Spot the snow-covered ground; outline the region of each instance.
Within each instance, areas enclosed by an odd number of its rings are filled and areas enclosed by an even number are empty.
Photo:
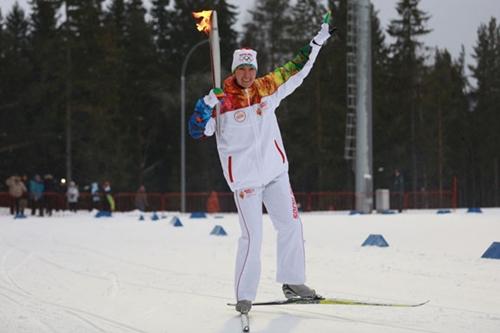
[[[161,219],[153,223],[147,213],[145,221],[138,221],[139,212],[117,213],[112,218],[97,219],[87,212],[57,214],[50,218],[31,217],[15,220],[4,210],[0,210],[0,333],[43,332],[115,332],[119,333],[138,332],[202,332],[229,333],[240,332],[240,322],[237,313],[225,303],[233,301],[233,270],[235,249],[239,231],[236,214],[227,214],[199,219],[173,213],[160,213]],[[390,308],[334,305],[292,305],[276,307],[253,307],[250,317],[252,332],[368,332],[500,332],[500,260],[480,258],[493,241],[500,241],[500,209],[484,209],[482,214],[468,214],[461,209],[449,214],[439,215],[434,211],[414,211],[391,215],[349,215],[345,213],[302,213],[306,243],[308,283],[324,296],[388,302],[418,302],[430,300],[429,304],[416,308]],[[274,230],[266,215],[263,251],[263,272],[257,300],[269,300],[282,298],[280,285],[275,282],[275,255]],[[389,248],[360,247],[369,234],[382,234],[390,244]],[[215,225],[222,225],[229,236],[209,236]],[[185,226],[173,227],[169,222],[173,216],[178,216]]]

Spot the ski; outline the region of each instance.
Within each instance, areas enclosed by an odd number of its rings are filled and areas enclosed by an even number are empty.
[[[329,298],[315,298],[311,299],[305,298],[292,298],[292,299],[269,301],[265,302],[260,302],[252,303],[252,306],[267,306],[298,304],[314,304],[337,305],[348,305],[369,306],[392,307],[418,307],[427,304],[430,300],[420,303],[392,303],[378,302],[364,301],[351,299]],[[235,303],[228,303],[227,305],[231,306],[235,306]]]
[[[248,313],[242,313],[240,316],[241,322],[242,332],[250,332],[250,328],[249,319]]]

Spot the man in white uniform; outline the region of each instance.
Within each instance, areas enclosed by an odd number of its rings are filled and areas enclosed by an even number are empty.
[[[191,136],[196,139],[213,135],[218,127],[217,136],[217,147],[225,178],[234,195],[242,233],[238,245],[235,274],[235,292],[237,301],[236,310],[242,313],[248,313],[256,296],[261,269],[262,217],[262,204],[264,204],[277,232],[277,281],[282,284],[283,292],[287,298],[299,297],[312,298],[318,297],[314,290],[305,285],[305,258],[302,225],[288,175],[288,162],[275,112],[281,101],[299,87],[310,71],[321,47],[330,36],[329,25],[331,13],[327,13],[319,32],[309,44],[301,49],[291,61],[262,77],[256,78],[257,66],[257,52],[251,49],[239,49],[234,52],[232,66],[232,75],[225,79],[223,89],[213,88],[208,95],[198,101],[189,122],[189,131]],[[217,118],[214,109],[220,102],[220,113]]]

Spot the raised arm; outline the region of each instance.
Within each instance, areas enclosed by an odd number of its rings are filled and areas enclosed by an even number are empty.
[[[331,17],[330,11],[323,17],[323,23],[319,31],[309,44],[300,49],[293,59],[264,76],[256,80],[257,88],[261,96],[268,96],[274,94],[279,101],[291,94],[297,87],[301,85],[304,79],[309,73],[321,48],[331,35],[330,25]]]

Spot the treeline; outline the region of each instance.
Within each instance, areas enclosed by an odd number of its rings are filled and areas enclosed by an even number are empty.
[[[288,0],[258,0],[248,15],[241,34],[236,31],[238,8],[223,0],[152,0],[146,4],[140,0],[32,0],[28,12],[16,5],[0,16],[0,173],[3,180],[12,173],[51,173],[63,178],[70,167],[72,177],[80,184],[110,179],[116,191],[133,191],[143,182],[150,191],[180,191],[180,74],[182,64],[190,48],[207,37],[196,31],[190,12],[211,8],[218,12],[224,74],[228,74],[234,48],[246,45],[259,51],[259,73],[263,74],[287,60],[317,32],[326,8],[316,0],[297,0],[291,7]],[[397,5],[398,16],[392,20],[386,32],[391,38],[387,40],[374,10],[372,20],[373,78],[373,161],[375,188],[391,186],[393,169],[403,170],[407,191],[450,189],[456,176],[462,204],[499,205],[500,118],[496,112],[500,103],[500,27],[494,19],[478,28],[473,64],[466,64],[464,52],[455,60],[446,49],[430,50],[421,42],[424,35],[430,33],[429,14],[420,10],[418,0],[400,0]],[[311,74],[301,87],[281,105],[278,113],[291,166],[292,185],[296,191],[349,191],[353,189],[352,163],[344,160],[346,104],[346,0],[328,2],[338,29],[335,37],[324,47]],[[187,138],[187,191],[228,190],[223,179],[213,137],[199,143]],[[208,46],[202,45],[192,54],[186,74],[188,116],[196,100],[211,88]],[[468,65],[473,77],[473,87],[465,73]],[[68,165],[68,149],[72,156]]]

